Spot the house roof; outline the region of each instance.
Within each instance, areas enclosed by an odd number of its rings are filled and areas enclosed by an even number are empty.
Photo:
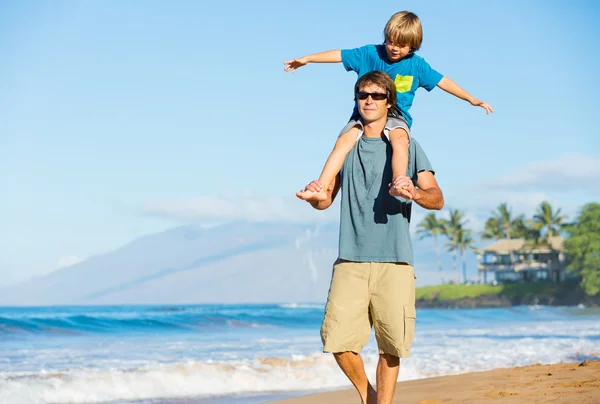
[[[536,245],[532,245],[524,239],[520,238],[521,239],[501,239],[486,247],[478,250],[479,253],[492,252],[499,254],[508,254],[512,251],[519,251],[537,253],[550,252],[550,248],[547,244],[543,243]],[[560,236],[554,236],[550,238],[550,245],[553,250],[563,251],[564,246],[564,239]]]

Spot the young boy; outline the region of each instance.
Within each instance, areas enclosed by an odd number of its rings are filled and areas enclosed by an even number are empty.
[[[295,72],[298,68],[310,63],[342,63],[347,71],[355,71],[359,77],[371,71],[380,70],[390,75],[394,81],[397,93],[396,109],[392,109],[386,126],[388,137],[393,150],[392,161],[393,180],[390,195],[401,196],[396,184],[397,177],[405,175],[408,163],[408,149],[412,119],[408,111],[412,105],[416,90],[420,87],[430,91],[437,86],[447,92],[476,106],[482,107],[488,114],[494,111],[490,105],[473,97],[453,81],[437,72],[422,58],[414,53],[420,48],[422,41],[422,27],[419,19],[414,13],[403,11],[393,15],[386,24],[384,31],[385,43],[380,45],[369,45],[354,49],[334,50],[310,55],[284,62],[286,72]],[[317,193],[305,190],[295,194],[302,199],[323,199],[327,198],[326,188],[340,171],[346,156],[362,132],[362,127],[355,102],[354,110],[350,120],[341,133],[332,152],[326,162],[318,182],[321,188]],[[381,100],[384,94],[357,93],[354,98]]]

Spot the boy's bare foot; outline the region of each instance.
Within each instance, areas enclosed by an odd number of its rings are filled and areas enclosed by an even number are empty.
[[[313,191],[305,189],[300,191],[296,192],[296,196],[300,199],[307,201],[325,201],[327,198],[327,193],[325,189],[321,189],[321,191]]]

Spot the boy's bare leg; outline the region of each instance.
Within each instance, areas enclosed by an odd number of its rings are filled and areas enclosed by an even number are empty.
[[[361,404],[374,404],[378,403],[377,398],[377,393],[369,382],[364,369],[364,365],[360,354],[352,352],[333,353],[336,361],[342,370],[352,383],[361,397]]]
[[[408,168],[408,154],[409,138],[408,133],[403,129],[397,128],[392,130],[391,130],[389,134],[393,152],[392,153],[392,184],[389,193],[394,196],[402,196],[399,190],[396,186],[396,181],[399,176],[405,176]]]
[[[400,367],[400,359],[396,356],[385,354],[380,354],[376,375],[378,404],[391,404],[395,390]]]
[[[318,181],[325,186],[331,183],[335,177],[340,171],[348,153],[355,144],[360,130],[358,124],[340,136],[336,142],[335,146],[327,160]],[[324,187],[317,192],[314,192],[306,190],[297,192],[296,196],[301,199],[306,200],[319,200],[323,201],[327,199],[327,194]]]

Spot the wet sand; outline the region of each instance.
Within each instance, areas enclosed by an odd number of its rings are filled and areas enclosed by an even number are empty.
[[[539,403],[566,404],[600,404],[600,360],[590,360],[579,363],[548,365],[537,365],[463,374],[459,375],[438,377],[402,382],[398,383],[393,403],[402,404],[489,403],[514,404],[535,404]],[[360,401],[354,389],[311,395],[270,402],[272,404],[358,404]]]

